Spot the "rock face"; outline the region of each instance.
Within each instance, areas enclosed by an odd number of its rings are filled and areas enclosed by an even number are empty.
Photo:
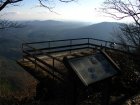
[[[124,105],[140,105],[140,94],[137,95],[132,98],[127,100]]]

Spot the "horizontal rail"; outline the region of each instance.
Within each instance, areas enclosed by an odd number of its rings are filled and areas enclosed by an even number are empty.
[[[38,44],[43,43],[56,42],[68,41],[73,40],[79,40],[90,39],[88,38],[79,38],[75,39],[69,39],[57,40],[45,41],[34,42],[28,43],[23,43],[26,44]]]
[[[130,45],[125,45],[120,43],[109,41],[99,39],[93,38],[79,38],[75,39],[67,39],[59,40],[45,41],[34,42],[28,43],[22,43],[25,45],[35,44],[48,43],[56,42],[69,41],[82,40],[86,40],[93,41],[91,40],[98,41],[108,43],[114,43],[118,45],[127,46],[134,48],[138,48],[137,47]]]
[[[60,52],[65,50],[70,51],[74,49],[75,51],[75,48],[79,49],[81,47],[87,45],[88,47],[90,46],[94,47],[98,47],[107,49],[111,49],[112,50],[124,52],[128,54],[136,54],[132,52],[137,49],[137,47],[129,45],[119,44],[121,43],[116,43],[109,41],[102,40],[93,38],[78,38],[76,39],[70,39],[58,40],[46,41],[40,42],[24,43],[22,45],[22,51],[25,50],[28,52],[30,52],[34,53],[34,56],[37,52],[38,54],[36,55],[44,54],[51,58],[56,60],[60,62],[62,62],[58,59],[57,59],[49,54],[48,55],[48,51],[50,53],[56,52]],[[46,43],[48,44],[47,46],[49,47],[39,48],[32,47],[32,45],[37,46],[35,45],[40,45],[42,43]],[[60,43],[56,43],[54,42],[62,42]],[[122,46],[125,49],[121,49]],[[67,43],[62,43],[65,41]],[[45,53],[42,52],[45,51]],[[77,41],[82,41],[80,42]],[[60,44],[62,45],[59,45]],[[51,46],[52,45],[54,46]]]
[[[70,45],[62,46],[54,47],[44,48],[36,49],[36,51],[49,50],[62,48],[65,48],[70,47],[68,48],[73,47],[79,46],[90,45],[87,43],[82,43],[84,44],[80,44]],[[25,50],[29,52],[34,52],[34,50]]]
[[[24,51],[22,52],[28,55],[36,60],[41,63],[45,65],[51,69],[53,69],[55,73],[56,72],[57,72],[63,76],[64,76],[64,74],[58,70],[58,69],[52,66],[44,61],[33,55],[32,55],[26,51]]]
[[[30,54],[31,53],[29,51],[23,50],[23,53],[28,54],[29,54],[31,55],[30,56],[34,57],[32,56],[41,55],[45,55],[52,59],[56,60],[60,62],[63,62],[59,59],[57,59],[57,58],[52,56],[46,52],[41,52],[39,51],[40,54],[36,53],[35,54]]]
[[[30,48],[35,50],[35,48],[26,43],[23,43],[22,45],[23,47],[26,46]]]
[[[46,55],[51,56],[50,54],[54,53],[63,52],[70,51],[71,49],[71,51],[83,49],[89,48],[93,48],[91,47],[80,47],[78,48],[71,48],[70,50],[66,49],[59,50],[51,51],[46,52]],[[37,53],[36,56],[45,54],[41,52],[39,53]],[[62,62],[62,61],[54,57],[51,59],[55,58],[54,59],[60,62]]]
[[[107,43],[111,43],[109,44],[113,43],[117,45],[128,46],[133,48],[137,48],[137,47],[130,45],[125,45],[120,43],[109,41],[99,39],[91,38],[90,39],[103,42]]]
[[[63,77],[64,75],[64,74],[58,70],[58,69],[54,67],[42,60],[36,57],[34,57],[36,60],[43,64],[47,66],[55,72],[56,72],[62,75]]]
[[[61,78],[55,75],[53,75],[55,74],[49,71],[47,71],[49,70],[37,63],[33,60],[27,57],[25,58],[27,59],[33,63],[36,63],[36,65],[46,72],[47,72],[59,80],[63,82],[65,81]]]
[[[130,51],[129,53],[127,48],[127,50],[117,49],[119,48],[113,48],[103,45],[102,46],[97,44],[86,43],[82,44],[71,45],[63,46],[54,47],[46,48],[42,48],[34,50],[24,50],[30,53],[34,52],[35,54],[32,55],[39,55],[43,54],[48,56],[49,57],[58,61],[61,62],[60,60],[54,57],[47,53],[59,52],[70,51],[77,49],[88,48],[100,47],[102,50],[102,48],[109,49],[117,51],[124,52],[130,54],[132,53]],[[89,47],[84,47],[87,46]],[[46,52],[43,52],[44,51]]]

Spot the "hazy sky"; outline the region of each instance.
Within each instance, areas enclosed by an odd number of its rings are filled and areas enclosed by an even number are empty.
[[[101,7],[104,0],[79,0],[76,2],[67,3],[55,2],[51,2],[50,5],[51,6],[55,8],[52,10],[58,13],[51,12],[47,9],[42,7],[39,7],[39,3],[38,0],[23,0],[23,2],[19,3],[18,2],[18,6],[9,6],[5,9],[2,12],[6,15],[2,16],[7,19],[14,20],[46,20],[50,19],[57,20],[63,20],[76,21],[91,22],[98,23],[96,22],[109,21],[117,21],[111,18],[105,17],[104,18],[104,14],[101,12],[99,12],[99,8]]]

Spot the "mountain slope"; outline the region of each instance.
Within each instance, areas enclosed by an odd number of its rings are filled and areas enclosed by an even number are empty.
[[[95,24],[88,26],[84,27],[71,30],[72,29],[65,31],[64,31],[60,34],[64,37],[66,36],[79,38],[80,37],[90,37],[100,39],[107,40],[111,40],[112,36],[113,38],[112,34],[114,30],[114,29],[118,29],[119,27],[119,23],[105,22],[101,23]]]

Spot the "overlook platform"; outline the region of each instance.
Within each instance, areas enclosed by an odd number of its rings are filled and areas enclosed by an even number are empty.
[[[125,55],[129,55],[134,54],[135,49],[137,48],[129,45],[125,45],[108,41],[90,38],[80,38],[78,39],[70,39],[62,40],[44,41],[40,42],[24,43],[22,45],[23,58],[18,61],[18,62],[23,68],[40,82],[40,83],[47,85],[48,91],[48,92],[51,91],[51,96],[53,92],[55,95],[55,99],[54,96],[51,102],[55,102],[59,105],[58,103],[67,105],[71,104],[71,105],[76,103],[77,94],[74,93],[75,90],[75,86],[72,86],[68,79],[71,78],[69,74],[69,70],[71,69],[68,65],[67,67],[64,58],[70,59],[83,57],[87,56],[94,55],[98,52],[101,51],[105,52],[108,60],[116,67],[118,66],[117,63],[119,59],[118,56],[116,57],[117,52],[120,53],[121,57]],[[105,88],[100,90],[108,89],[107,85],[99,85],[98,84],[97,89],[99,89],[105,86]],[[88,91],[84,89],[86,88],[79,89],[76,88],[79,92],[79,97],[81,97],[82,92],[80,91]],[[109,99],[106,99],[108,95],[104,95],[103,99],[100,100],[105,100],[103,103]],[[70,99],[67,103],[67,104],[65,104],[65,102],[65,98]],[[73,103],[71,103],[71,98],[74,98]],[[93,91],[92,93],[93,95],[97,92]],[[114,58],[111,57],[113,56],[109,56],[110,54],[114,56]],[[108,90],[103,91],[107,93]],[[54,80],[56,85],[54,85]],[[115,55],[113,55],[114,53],[115,51]],[[51,85],[51,87],[48,86]],[[58,100],[60,101],[56,102]],[[72,95],[67,95],[70,94]]]
[[[58,79],[62,81],[63,81],[66,75],[67,69],[64,64],[63,59],[64,57],[71,58],[85,56],[93,54],[102,49],[106,50],[122,52],[126,54],[132,54],[136,47],[135,47],[128,45],[127,46],[122,44],[112,42],[108,41],[101,40],[90,38],[81,38],[77,39],[70,39],[62,40],[44,41],[40,42],[24,43],[22,45],[23,58],[17,62],[23,67],[26,68],[27,72],[32,73],[30,74],[39,80],[49,74],[54,78]]]

